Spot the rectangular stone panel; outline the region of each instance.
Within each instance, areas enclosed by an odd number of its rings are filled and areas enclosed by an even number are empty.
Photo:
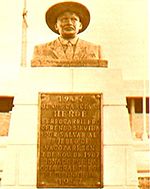
[[[67,188],[99,188],[103,187],[103,161],[102,128],[101,122],[102,108],[102,95],[98,93],[39,93],[39,117],[38,140],[38,151],[37,174],[37,188],[58,188],[62,187]]]
[[[40,59],[36,59],[31,61],[31,66],[34,67],[108,67],[108,61],[106,60],[93,59],[91,60],[63,60],[64,61],[58,60],[51,60],[45,58],[45,56],[42,60],[42,58]]]

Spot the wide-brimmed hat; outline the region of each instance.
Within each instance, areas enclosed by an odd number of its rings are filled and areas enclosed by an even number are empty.
[[[55,4],[49,8],[46,12],[45,16],[46,22],[48,26],[53,32],[58,33],[58,32],[55,28],[55,26],[58,16],[64,12],[69,11],[71,11],[77,14],[79,17],[82,24],[82,29],[78,32],[80,33],[84,31],[88,26],[90,21],[90,14],[88,9],[82,4],[77,2],[69,1],[65,1],[67,2],[62,2]]]

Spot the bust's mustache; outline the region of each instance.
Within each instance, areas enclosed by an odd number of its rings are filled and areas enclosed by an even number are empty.
[[[69,31],[76,29],[75,28],[73,25],[69,24],[66,25],[62,28]]]

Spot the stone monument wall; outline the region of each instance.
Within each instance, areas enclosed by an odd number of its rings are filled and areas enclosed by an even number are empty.
[[[9,158],[5,163],[4,171],[2,179],[2,189],[35,189],[37,181],[37,150],[38,116],[39,101],[38,99],[39,93],[99,93],[103,94],[103,114],[102,118],[103,126],[103,133],[104,161],[103,160],[104,173],[103,177],[104,189],[137,189],[137,177],[134,156],[134,152],[132,146],[131,134],[128,115],[126,107],[126,102],[121,71],[117,69],[103,68],[49,68],[41,67],[43,68],[22,68],[20,71],[20,75],[18,83],[16,83],[14,105],[11,121],[9,136],[9,141],[7,147],[7,155]]]

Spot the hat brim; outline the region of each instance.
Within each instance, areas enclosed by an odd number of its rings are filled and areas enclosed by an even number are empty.
[[[69,11],[71,11],[77,14],[79,17],[82,24],[82,29],[78,32],[80,33],[84,31],[88,26],[90,21],[90,14],[87,8],[83,5],[79,3],[75,2],[71,2],[67,1],[69,2],[64,2],[58,3],[50,7],[47,11],[45,15],[46,22],[49,28],[54,32],[58,34],[58,32],[55,28],[55,26],[58,16],[64,12]]]

